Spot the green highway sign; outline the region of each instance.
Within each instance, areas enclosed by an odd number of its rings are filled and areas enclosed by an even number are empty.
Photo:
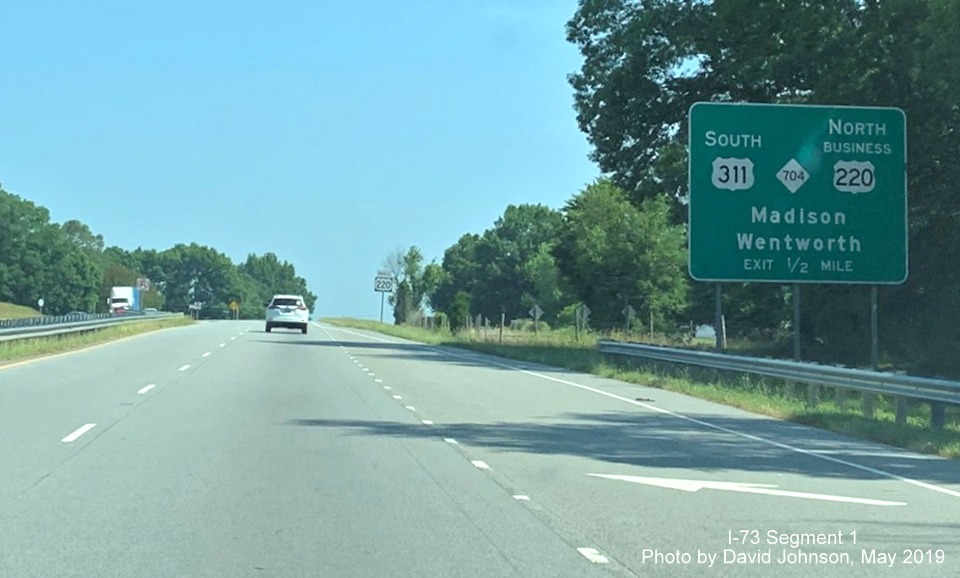
[[[702,281],[744,281],[748,282],[897,284],[905,282],[908,272],[906,160],[906,117],[901,109],[834,106],[781,105],[699,102],[689,110],[689,272],[694,279]]]

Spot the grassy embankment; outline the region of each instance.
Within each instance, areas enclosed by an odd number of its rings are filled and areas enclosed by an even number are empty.
[[[178,317],[174,318],[161,318],[99,329],[94,331],[39,338],[22,339],[0,342],[0,366],[17,361],[80,349],[153,331],[190,324],[194,322],[190,317]],[[40,314],[29,308],[0,302],[0,319],[37,316]]]
[[[727,374],[693,368],[680,368],[653,363],[633,367],[605,360],[596,350],[597,334],[580,335],[579,343],[573,330],[553,330],[538,334],[505,330],[502,344],[498,343],[499,333],[493,328],[484,337],[483,332],[453,335],[410,326],[394,326],[366,320],[346,319],[322,319],[333,325],[372,330],[418,342],[459,347],[504,357],[556,366],[681,393],[785,420],[806,424],[855,437],[951,458],[960,458],[960,413],[948,407],[946,425],[943,431],[930,430],[930,405],[911,403],[907,423],[902,426],[895,424],[895,400],[881,397],[876,400],[875,419],[865,419],[860,411],[861,397],[855,392],[846,392],[842,407],[832,391],[822,387],[819,403],[814,407],[809,406],[806,387],[774,380]]]

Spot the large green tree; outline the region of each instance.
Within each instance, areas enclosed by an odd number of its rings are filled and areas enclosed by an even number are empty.
[[[599,326],[613,326],[622,322],[622,310],[627,303],[653,316],[659,327],[682,318],[688,307],[688,284],[685,269],[685,231],[683,226],[670,224],[670,207],[667,200],[661,197],[644,201],[640,208],[633,207],[624,191],[609,181],[601,179],[590,185],[568,202],[564,210],[564,224],[561,239],[554,252],[560,270],[580,299],[592,309],[592,317]]]
[[[25,305],[36,306],[38,299],[44,298],[44,313],[65,313],[72,310],[94,310],[97,298],[97,282],[101,274],[98,264],[91,253],[58,225],[51,223],[47,209],[0,189],[0,227],[4,233],[0,237],[0,300]]]

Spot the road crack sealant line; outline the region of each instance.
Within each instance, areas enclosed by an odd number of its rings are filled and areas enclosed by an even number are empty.
[[[657,413],[674,417],[704,427],[814,458],[898,481],[924,489],[960,499],[960,492],[879,469],[823,454],[813,450],[809,450],[704,421],[589,386],[584,385],[492,359],[488,356],[462,354],[448,349],[410,341],[392,341],[335,327],[335,329],[346,333],[387,343],[415,345],[437,353],[474,361],[481,361],[487,364],[520,372],[538,378],[566,385],[613,399]]]

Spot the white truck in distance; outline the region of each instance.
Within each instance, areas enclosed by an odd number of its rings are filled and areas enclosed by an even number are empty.
[[[109,298],[107,300],[110,313],[123,313],[132,309],[136,309],[136,291],[134,287],[112,287]]]

